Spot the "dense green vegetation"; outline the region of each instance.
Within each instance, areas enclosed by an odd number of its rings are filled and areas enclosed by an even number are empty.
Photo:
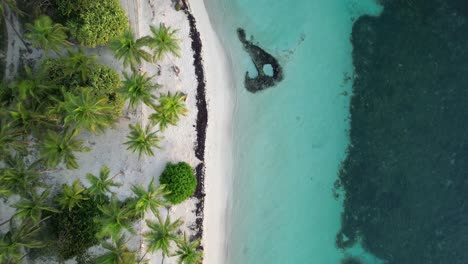
[[[90,174],[82,175],[88,182],[75,180],[70,184],[64,184],[57,191],[49,184],[52,180],[48,172],[59,170],[65,180],[70,176],[67,170],[80,168],[79,159],[77,153],[91,151],[90,145],[81,137],[83,130],[93,134],[104,133],[120,120],[125,102],[132,109],[139,107],[148,107],[165,118],[153,117],[144,129],[139,122],[131,126],[126,144],[131,151],[138,153],[139,158],[143,155],[155,156],[154,149],[159,149],[161,137],[157,132],[165,130],[167,124],[176,125],[181,115],[186,115],[185,95],[178,92],[155,95],[160,85],[137,70],[142,63],[163,59],[167,55],[179,56],[179,41],[175,35],[177,31],[163,25],[158,28],[152,27],[153,36],[136,39],[128,27],[127,19],[117,0],[55,0],[52,5],[55,23],[51,17],[41,14],[25,25],[25,38],[31,43],[28,47],[42,50],[45,56],[41,61],[25,63],[24,69],[10,82],[0,82],[0,197],[5,199],[20,197],[18,201],[10,206],[15,209],[15,214],[0,225],[10,224],[9,231],[0,235],[0,263],[19,263],[35,249],[35,254],[44,255],[63,261],[71,258],[84,259],[90,246],[101,244],[107,252],[100,256],[89,256],[92,263],[144,263],[146,253],[127,248],[125,234],[135,235],[134,224],[150,214],[156,215],[160,222],[148,222],[151,231],[143,235],[150,251],[162,250],[164,256],[172,255],[174,245],[178,248],[176,252],[182,263],[194,264],[200,262],[201,254],[198,250],[199,241],[190,242],[186,237],[180,237],[181,219],[171,223],[169,216],[164,223],[159,214],[160,207],[169,207],[173,204],[168,197],[175,197],[178,204],[191,196],[196,184],[192,168],[187,164],[171,173],[166,172],[165,180],[170,182],[170,186],[158,185],[153,177],[149,185],[131,185],[133,195],[120,201],[114,191],[122,185],[114,182],[110,167],[103,166],[98,175]],[[91,55],[82,45],[90,47],[105,45],[111,41],[110,48],[130,71],[123,73],[124,81],[115,70],[97,61],[97,56]],[[22,14],[14,0],[0,0],[0,14],[4,15],[5,7]],[[167,232],[163,237],[159,237],[161,231]],[[194,181],[187,179],[190,174]]]
[[[176,164],[168,163],[165,169],[160,177],[160,183],[165,185],[168,192],[169,190],[169,194],[165,195],[166,199],[173,204],[178,204],[185,200],[194,194],[197,183],[193,170],[190,165],[184,162],[180,162]]]
[[[75,38],[82,44],[91,47],[106,45],[110,41],[120,35],[129,27],[127,17],[124,11],[120,6],[118,0],[102,0],[98,1],[90,0],[56,0],[57,8],[61,16],[63,16],[66,20],[66,25],[70,30],[71,35]]]

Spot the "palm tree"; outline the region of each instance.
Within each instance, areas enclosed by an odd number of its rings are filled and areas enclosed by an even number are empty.
[[[101,226],[101,230],[97,233],[97,237],[102,239],[102,238],[110,236],[114,239],[118,239],[118,236],[122,230],[127,229],[130,233],[134,233],[132,225],[132,213],[130,208],[121,205],[121,203],[114,197],[112,197],[109,204],[103,205],[99,207],[103,215],[94,220]]]
[[[27,218],[31,219],[33,223],[38,223],[41,219],[43,210],[44,211],[59,213],[60,211],[54,208],[47,205],[46,200],[50,193],[50,189],[45,189],[39,196],[34,189],[27,197],[22,197],[20,201],[13,205],[11,207],[16,208],[16,212],[13,216],[19,219],[27,219]]]
[[[35,187],[40,187],[45,185],[40,182],[40,174],[38,170],[41,160],[34,162],[30,165],[26,165],[21,155],[17,155],[13,156],[9,155],[4,160],[6,168],[0,169],[0,185],[2,189],[7,190],[15,194],[25,195],[31,190]]]
[[[28,109],[23,102],[18,102],[13,109],[12,108],[9,112],[14,127],[21,129],[23,132],[28,133],[36,131],[39,129],[44,129],[44,127],[50,127],[51,125],[43,114],[40,113],[39,109]]]
[[[111,41],[109,48],[114,52],[114,56],[118,59],[123,59],[124,66],[130,66],[133,71],[135,71],[137,65],[142,63],[144,61],[150,62],[152,60],[151,55],[146,51],[142,48],[146,45],[144,38],[136,39],[133,33],[128,29],[119,37]]]
[[[177,233],[178,228],[184,223],[179,219],[173,222],[171,222],[169,214],[164,222],[161,217],[158,213],[157,216],[158,222],[153,221],[149,220],[146,221],[147,225],[151,230],[143,234],[145,239],[148,244],[148,251],[153,252],[157,250],[161,250],[163,258],[162,263],[164,262],[164,257],[170,255],[171,242],[175,242],[179,240]]]
[[[57,53],[66,45],[70,43],[66,41],[67,37],[66,31],[68,29],[59,23],[53,23],[52,19],[48,16],[42,15],[33,22],[35,23],[31,24],[27,23],[26,27],[30,33],[25,34],[25,37],[31,40],[33,46],[41,48],[45,51],[53,50]]]
[[[161,95],[159,99],[159,105],[154,107],[156,112],[150,115],[149,119],[151,120],[153,125],[159,124],[160,130],[163,131],[166,129],[168,125],[176,125],[180,118],[180,115],[187,116],[188,110],[184,102],[185,102],[187,95],[177,92],[175,94],[171,94],[171,92],[168,92],[167,95]]]
[[[148,36],[144,38],[145,42],[150,48],[154,50],[154,54],[153,56],[154,60],[159,61],[163,59],[166,54],[171,54],[180,57],[180,39],[176,38],[177,30],[173,30],[170,26],[165,26],[162,22],[158,29],[154,26],[149,26],[153,36]]]
[[[137,197],[135,201],[135,209],[136,213],[143,214],[149,209],[156,215],[159,214],[158,208],[165,206],[169,204],[162,198],[170,192],[165,191],[165,185],[161,185],[157,188],[154,180],[154,176],[146,189],[141,185],[136,186],[134,185],[130,188]]]
[[[114,183],[112,179],[109,179],[109,175],[110,171],[109,167],[105,166],[101,169],[98,177],[90,173],[89,172],[86,176],[91,185],[88,189],[88,193],[98,201],[101,202],[106,201],[108,193],[115,194],[109,189],[112,187],[119,187],[123,184]]]
[[[119,90],[125,99],[128,99],[131,107],[137,106],[142,102],[149,106],[153,106],[153,101],[156,97],[151,93],[156,89],[162,87],[159,85],[151,82],[151,77],[147,77],[145,74],[135,73],[135,72],[129,77],[125,72],[124,75],[125,79],[122,84],[123,84],[120,90]]]
[[[75,157],[74,152],[80,151],[81,152],[86,151],[90,151],[90,148],[83,146],[84,141],[75,139],[76,133],[77,135],[77,130],[73,131],[67,131],[62,134],[49,130],[46,137],[43,141],[41,148],[42,148],[41,157],[45,160],[48,167],[55,168],[59,163],[63,161],[66,165],[67,169],[77,169],[79,166],[77,162]]]
[[[200,240],[198,239],[192,242],[190,242],[184,233],[184,239],[177,242],[178,249],[173,256],[178,256],[179,258],[178,264],[200,264],[202,259],[203,254],[202,253],[198,248],[200,245]]]
[[[128,145],[128,149],[132,149],[133,152],[138,152],[138,158],[140,159],[143,154],[151,156],[155,156],[152,148],[156,148],[160,149],[161,147],[159,146],[160,138],[155,134],[158,132],[151,132],[151,126],[147,125],[144,131],[139,123],[137,123],[136,126],[130,124],[129,126],[131,130],[129,135],[126,137],[130,140],[124,143]]]
[[[96,55],[86,55],[80,47],[77,51],[67,50],[68,57],[64,58],[64,72],[66,76],[72,76],[76,74],[81,78],[81,81],[86,82],[92,74],[93,68],[96,62]]]
[[[9,232],[3,235],[0,235],[0,263],[5,264],[15,264],[20,263],[22,258],[24,257],[23,253],[25,249],[40,248],[45,246],[45,243],[34,239],[40,229],[40,222],[36,224],[26,220],[18,227],[11,227]]]
[[[86,190],[81,184],[79,180],[75,180],[72,186],[69,186],[65,184],[62,185],[62,193],[58,196],[57,201],[61,207],[63,209],[68,208],[69,212],[70,211],[76,206],[80,207],[81,206],[81,202],[85,200],[89,200],[89,198],[86,192]]]
[[[4,160],[5,156],[9,155],[10,151],[13,150],[19,153],[24,154],[26,151],[26,146],[25,142],[21,138],[25,135],[20,129],[13,127],[11,123],[9,123],[4,119],[0,117],[0,160]]]
[[[90,89],[84,89],[80,94],[76,96],[71,93],[65,93],[65,101],[59,105],[58,110],[60,112],[64,115],[64,122],[65,126],[71,126],[78,130],[84,128],[91,132],[95,133],[104,131],[108,127],[112,125],[116,121],[113,107],[107,103],[108,97],[96,97]]]
[[[26,75],[21,78],[10,85],[18,101],[25,103],[27,105],[32,105],[33,102],[39,105],[43,102],[43,100],[48,94],[49,86],[45,85],[40,75],[34,73],[29,66],[25,65],[24,70]]]
[[[109,251],[108,252],[100,256],[96,259],[96,263],[105,264],[137,264],[136,257],[136,251],[130,250],[129,249],[126,244],[126,239],[124,235],[120,235],[117,239],[112,242],[114,243],[104,242],[102,244],[103,248]]]

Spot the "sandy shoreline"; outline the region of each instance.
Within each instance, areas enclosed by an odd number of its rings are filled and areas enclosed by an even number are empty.
[[[232,150],[231,146],[232,138],[232,123],[233,103],[232,78],[229,67],[229,61],[218,37],[212,26],[203,0],[191,1],[191,10],[197,21],[197,27],[200,33],[203,45],[203,62],[206,74],[206,91],[208,103],[208,115],[209,113],[206,148],[206,175],[205,190],[206,194],[204,218],[204,235],[203,239],[205,264],[217,264],[226,263],[227,246],[226,235],[226,225],[228,209],[232,171]]]

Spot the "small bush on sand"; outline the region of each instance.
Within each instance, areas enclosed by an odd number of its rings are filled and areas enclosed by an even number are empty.
[[[194,175],[194,172],[190,165],[185,162],[180,162],[176,164],[168,163],[160,178],[160,183],[166,185],[165,190],[171,192],[164,197],[172,204],[178,204],[182,202],[194,194],[197,183],[197,181]]]

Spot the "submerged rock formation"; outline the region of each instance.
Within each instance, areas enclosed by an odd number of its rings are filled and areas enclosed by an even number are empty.
[[[279,64],[276,58],[271,55],[258,46],[254,44],[246,39],[246,35],[244,29],[238,28],[237,32],[238,36],[244,47],[244,48],[250,56],[253,62],[258,73],[258,76],[251,78],[247,70],[245,80],[244,84],[247,90],[253,93],[266,89],[275,85],[283,79],[283,69]],[[265,73],[263,67],[266,65],[271,65],[272,70],[272,74],[271,76]]]

